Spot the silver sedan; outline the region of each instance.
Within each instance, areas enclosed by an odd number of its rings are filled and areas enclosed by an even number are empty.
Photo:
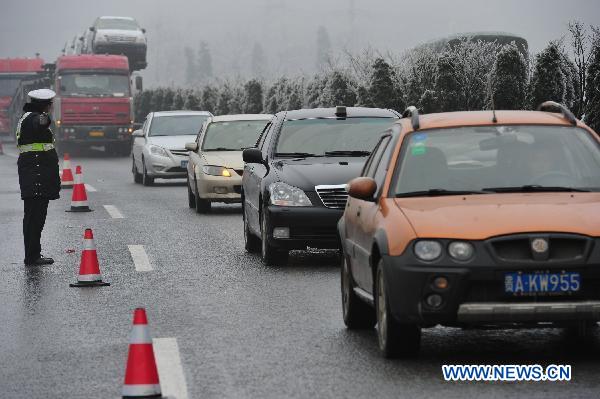
[[[188,152],[185,148],[186,142],[193,141],[205,122],[213,114],[205,111],[161,111],[148,114],[142,128],[133,132],[132,167],[132,174],[136,183],[142,183],[146,186],[152,185],[155,178],[171,179],[176,178],[185,178],[188,159]]]

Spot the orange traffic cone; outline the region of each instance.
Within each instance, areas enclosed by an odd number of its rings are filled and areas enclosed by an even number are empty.
[[[156,398],[161,397],[161,392],[158,373],[154,355],[151,336],[149,331],[145,308],[136,308],[134,312],[133,325],[130,337],[130,342],[123,388],[122,395],[125,398]]]
[[[73,188],[74,181],[72,172],[71,168],[71,164],[70,157],[68,153],[64,153],[63,167],[61,177],[61,188]]]
[[[75,183],[73,188],[71,204],[71,208],[65,212],[88,212],[93,211],[89,208],[85,186],[82,177],[81,166],[76,166]]]
[[[81,256],[80,266],[78,278],[78,282],[70,284],[71,287],[107,286],[111,284],[102,281],[102,276],[100,270],[96,249],[93,237],[93,233],[91,229],[87,228],[84,234],[83,248]]]

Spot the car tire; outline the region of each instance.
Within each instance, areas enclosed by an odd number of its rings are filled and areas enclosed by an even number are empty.
[[[261,251],[261,240],[250,231],[247,220],[246,211],[246,206],[244,203],[243,197],[242,199],[243,213],[244,235],[245,246],[245,250],[250,253],[257,253]]]
[[[142,184],[145,186],[152,186],[154,183],[154,178],[148,175],[146,166],[144,158],[142,158],[142,164],[143,168],[142,177]]]
[[[385,283],[385,277],[383,267],[383,260],[380,260],[377,267],[375,283],[374,297],[377,321],[377,334],[380,351],[385,358],[391,358],[408,357],[416,355],[420,349],[421,333],[421,329],[417,324],[402,323],[395,319],[391,311]]]
[[[140,184],[138,183],[142,183],[142,175],[138,172],[134,157],[132,157],[132,171],[134,182],[135,183]]]
[[[268,241],[268,237],[267,233],[270,229],[269,221],[264,210],[261,216],[261,259],[263,263],[268,266],[273,265],[286,263],[289,255],[289,251],[272,246]]]
[[[200,198],[197,186],[197,182],[195,180],[195,204],[196,212],[199,214],[205,214],[210,212],[211,210],[211,202]]]
[[[375,325],[377,320],[374,308],[359,298],[356,294],[353,289],[355,285],[352,276],[349,264],[346,256],[342,253],[341,268],[341,286],[342,298],[343,318],[344,322],[348,329],[372,329]]]
[[[196,201],[195,196],[191,189],[190,185],[189,178],[187,180],[188,200],[188,206],[193,209],[196,208]]]

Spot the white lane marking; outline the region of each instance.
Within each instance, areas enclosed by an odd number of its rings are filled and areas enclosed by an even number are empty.
[[[120,211],[113,205],[103,205],[107,212],[112,218],[117,219],[123,219],[124,217]]]
[[[153,347],[157,365],[162,396],[165,397],[179,399],[188,399],[188,391],[179,351],[178,343],[176,338],[153,338]]]
[[[92,186],[91,185],[86,183],[85,185],[86,191],[91,192],[97,192],[97,189],[96,189]]]
[[[133,260],[137,272],[141,272],[152,271],[153,269],[143,245],[128,245],[129,250]]]

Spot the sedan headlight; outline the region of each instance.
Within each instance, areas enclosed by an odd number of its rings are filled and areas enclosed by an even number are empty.
[[[414,247],[414,251],[416,256],[421,260],[426,261],[431,261],[436,259],[440,257],[442,253],[442,246],[439,242],[435,241],[425,240],[421,240],[416,243]]]
[[[168,157],[168,155],[167,151],[163,148],[158,146],[152,145],[148,148],[150,149],[150,154],[164,157]]]
[[[282,182],[276,182],[269,185],[270,199],[271,204],[279,206],[312,206],[311,201],[301,189],[294,187]]]
[[[214,176],[231,177],[231,173],[230,172],[227,168],[220,166],[203,165],[202,169],[205,174]]]
[[[470,259],[474,253],[474,249],[473,245],[467,242],[456,241],[451,243],[448,248],[448,251],[451,257],[457,260],[462,261],[466,261]]]

